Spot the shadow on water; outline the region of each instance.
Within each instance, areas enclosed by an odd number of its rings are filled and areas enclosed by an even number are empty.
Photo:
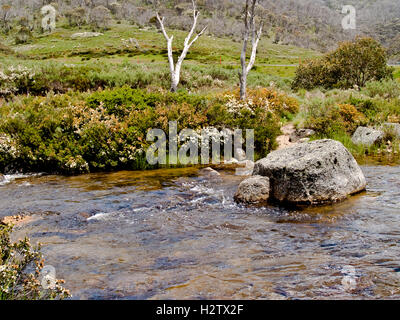
[[[64,278],[75,299],[269,299],[400,298],[400,178],[400,166],[379,166],[369,163],[362,167],[368,182],[367,191],[335,205],[292,210],[280,207],[246,207],[236,205],[233,201],[234,192],[243,177],[234,176],[231,171],[221,171],[219,176],[212,176],[196,168],[134,172],[101,173],[72,177],[50,176],[22,177],[0,187],[0,217],[18,214],[32,215],[32,219],[17,227],[14,237],[28,236],[42,243],[47,263],[56,267],[58,277]],[[345,266],[354,266],[356,286],[349,289],[343,284]]]

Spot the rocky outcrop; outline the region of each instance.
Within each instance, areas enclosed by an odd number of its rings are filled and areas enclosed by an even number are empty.
[[[270,181],[270,198],[275,201],[293,204],[319,204],[330,203],[343,200],[348,196],[359,192],[365,190],[366,186],[366,181],[362,171],[352,155],[340,142],[332,140],[318,140],[307,143],[299,144],[292,147],[276,151],[271,153],[265,158],[256,163],[253,175],[268,177]]]
[[[268,201],[270,193],[270,182],[267,177],[259,176],[253,176],[243,181],[240,185],[234,197],[235,201],[239,203],[251,204],[260,203],[264,203]]]
[[[314,130],[310,129],[298,129],[290,135],[290,142],[294,142],[292,143],[299,142],[301,143],[308,140],[305,140],[312,136],[315,135],[316,132]]]
[[[72,35],[71,36],[72,39],[85,38],[97,37],[103,35],[103,33],[93,32],[84,32],[80,33],[76,33]]]
[[[367,146],[371,146],[378,143],[382,142],[382,141],[384,137],[384,132],[380,130],[376,130],[371,128],[365,127],[358,127],[352,138],[352,143]]]

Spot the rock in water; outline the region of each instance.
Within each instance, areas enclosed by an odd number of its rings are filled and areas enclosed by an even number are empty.
[[[268,202],[270,191],[270,182],[267,177],[259,176],[252,176],[241,183],[234,197],[235,201],[239,203],[247,203],[247,204]]]
[[[1,182],[5,179],[3,175],[0,173],[0,182]]]
[[[384,137],[384,132],[370,128],[366,127],[358,127],[352,138],[352,142],[355,144],[359,144],[367,146],[371,146],[382,141]]]
[[[276,151],[271,153],[265,158],[256,163],[253,175],[259,175],[269,177],[271,188],[270,197],[276,201],[293,204],[317,204],[330,203],[343,200],[349,195],[363,191],[366,187],[366,180],[361,169],[352,155],[340,142],[332,140],[318,140],[307,143],[299,144],[292,147]]]
[[[219,176],[221,175],[215,170],[209,167],[201,170],[200,169],[200,174],[210,177],[214,177]]]

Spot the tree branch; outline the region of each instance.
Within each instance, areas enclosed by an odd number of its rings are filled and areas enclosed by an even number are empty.
[[[173,74],[175,71],[175,64],[174,64],[172,48],[173,36],[169,37],[166,31],[164,24],[164,16],[162,19],[160,16],[158,12],[157,11],[156,15],[161,27],[163,33],[165,38],[167,41],[168,55],[168,59],[169,61],[171,74]]]
[[[253,67],[256,59],[256,55],[259,42],[261,38],[263,27],[263,23],[260,27],[259,31],[257,32],[257,36],[255,33],[252,41],[252,52],[251,57],[249,63],[247,67],[247,72],[251,72],[250,71]]]

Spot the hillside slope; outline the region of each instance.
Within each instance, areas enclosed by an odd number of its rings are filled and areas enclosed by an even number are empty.
[[[345,15],[340,12],[344,1],[339,0],[261,0],[258,10],[260,19],[266,24],[266,31],[274,43],[286,45],[288,44],[320,51],[327,51],[335,48],[338,42],[353,38],[358,35],[368,35],[377,39],[388,48],[393,60],[398,60],[399,53],[400,9],[400,1],[384,0],[351,0],[357,11],[357,30],[342,30],[341,21]],[[165,16],[167,26],[176,29],[188,29],[191,24],[191,0],[67,0],[32,0],[28,2],[21,0],[0,0],[0,9],[3,20],[16,21],[22,17],[27,17],[30,21],[40,19],[39,10],[44,4],[52,3],[57,9],[61,18],[80,7],[84,9],[84,18],[88,18],[92,9],[97,6],[102,5],[107,7],[111,10],[116,21],[125,20],[141,27],[150,25],[154,20],[155,10],[159,11]],[[214,36],[221,37],[230,37],[236,41],[240,40],[243,27],[241,19],[243,12],[243,0],[228,0],[224,1],[206,0],[197,0],[198,7],[202,14],[200,24],[209,26],[209,33]],[[8,5],[11,9],[4,11],[4,5]]]

